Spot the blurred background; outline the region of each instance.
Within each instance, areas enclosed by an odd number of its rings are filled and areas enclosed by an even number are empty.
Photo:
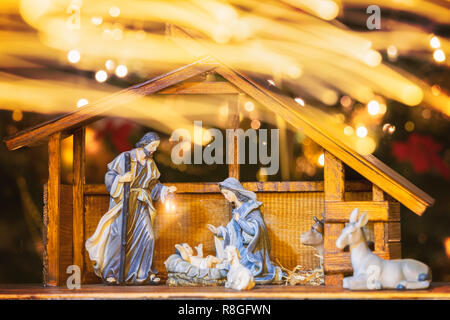
[[[450,96],[450,61],[450,1],[386,0],[289,0],[275,1],[241,0],[218,1],[206,0],[172,1],[116,0],[1,0],[0,5],[0,135],[2,139],[61,114],[78,110],[110,94],[197,60],[165,37],[165,23],[172,23],[189,29],[203,37],[211,50],[225,63],[250,75],[256,81],[267,88],[293,97],[300,107],[317,110],[326,122],[348,139],[347,143],[362,154],[373,154],[437,200],[421,218],[402,206],[402,257],[416,258],[432,266],[434,281],[450,281]],[[145,98],[111,111],[106,118],[87,126],[87,183],[103,183],[106,166],[119,152],[131,149],[136,141],[148,130],[157,130],[163,138],[155,157],[163,182],[202,181],[221,181],[227,176],[227,165],[175,165],[170,158],[173,143],[168,139],[175,128],[191,128],[194,120],[203,120],[204,128],[226,128],[229,106],[219,97],[178,97],[159,96]],[[46,145],[10,151],[0,143],[0,283],[42,282],[42,191],[48,177]],[[248,98],[240,112],[240,128],[280,128],[280,172],[268,177],[260,165],[242,165],[241,181],[323,180],[323,150],[297,128],[292,128],[269,110]],[[68,137],[62,144],[63,183],[72,183],[72,140]],[[362,179],[349,168],[346,173],[349,179]],[[206,135],[199,143],[205,148],[212,140]]]

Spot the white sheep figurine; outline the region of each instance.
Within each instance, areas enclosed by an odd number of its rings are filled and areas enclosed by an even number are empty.
[[[356,207],[351,213],[349,222],[343,230],[336,242],[337,248],[342,249],[349,244],[351,255],[351,261],[353,269],[353,276],[343,278],[343,288],[354,290],[405,289],[423,289],[429,287],[431,279],[431,272],[429,267],[425,264],[419,261],[411,259],[404,259],[386,260],[379,257],[371,252],[367,245],[362,229],[368,222],[368,214],[364,212],[358,221],[358,210]]]
[[[225,252],[230,268],[227,275],[227,280],[225,284],[225,288],[230,288],[236,290],[248,290],[252,289],[255,285],[254,277],[250,270],[241,264],[240,263],[240,256],[238,251],[236,247],[232,246],[228,246],[225,248]]]

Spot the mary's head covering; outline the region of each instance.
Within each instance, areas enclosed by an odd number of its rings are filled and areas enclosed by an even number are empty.
[[[228,189],[232,191],[236,192],[254,201],[256,201],[257,198],[255,193],[251,191],[245,189],[237,179],[230,177],[219,183],[219,186],[222,188]]]

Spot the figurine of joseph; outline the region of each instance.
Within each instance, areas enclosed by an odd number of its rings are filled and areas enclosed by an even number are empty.
[[[127,221],[124,278],[125,284],[142,284],[155,283],[160,280],[155,276],[156,272],[152,268],[154,244],[153,220],[156,212],[152,202],[159,199],[164,202],[168,193],[176,191],[175,187],[163,186],[158,180],[160,173],[152,157],[160,142],[159,136],[153,132],[149,132],[136,144],[136,148],[122,153],[106,166],[108,170],[105,176],[105,184],[110,196],[109,210],[102,217],[95,232],[86,242],[85,246],[94,265],[94,270],[97,276],[101,277],[103,281],[109,284],[116,284],[119,279],[121,243],[122,217],[122,210],[124,194],[124,183],[130,183],[130,189]],[[128,152],[130,156],[131,172],[125,172],[125,156]]]

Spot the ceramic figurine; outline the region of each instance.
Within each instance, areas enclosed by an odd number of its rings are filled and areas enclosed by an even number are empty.
[[[211,268],[215,268],[218,264],[222,262],[222,260],[214,256],[210,255],[203,257],[203,244],[199,244],[196,248],[197,256],[194,256],[192,248],[186,243],[181,244],[176,244],[175,247],[177,249],[184,261],[186,261],[192,265],[202,269]]]
[[[105,184],[110,196],[109,210],[103,215],[94,234],[87,240],[85,246],[94,265],[95,274],[108,284],[142,284],[155,283],[160,280],[156,277],[156,271],[152,269],[154,245],[155,238],[152,226],[155,214],[153,202],[159,199],[164,202],[168,194],[177,191],[175,187],[163,186],[158,180],[160,173],[151,155],[156,151],[160,141],[159,136],[152,131],[143,136],[137,144],[135,149],[122,153],[106,166],[108,170],[105,176]]]
[[[220,286],[225,284],[228,271],[226,269],[226,263],[221,259],[210,255],[204,258],[203,255],[202,245],[197,246],[197,256],[194,256],[192,248],[188,244],[184,243],[175,245],[176,253],[171,255],[164,263],[168,274],[168,278],[166,284],[170,286]]]
[[[251,290],[255,285],[254,278],[252,272],[240,263],[240,257],[239,252],[236,247],[232,246],[227,246],[225,249],[225,253],[227,256],[227,260],[230,266],[227,276],[227,280],[225,284],[225,288],[230,288],[236,290]]]
[[[429,267],[423,263],[412,259],[407,259],[385,260],[372,253],[367,245],[362,229],[368,222],[368,213],[363,213],[358,221],[358,209],[354,209],[351,213],[349,222],[343,230],[336,242],[336,246],[342,250],[348,244],[350,248],[353,271],[353,276],[343,278],[343,288],[354,290],[394,289],[423,289],[429,287],[431,280],[431,271]]]
[[[236,247],[239,252],[241,264],[251,271],[254,277],[256,284],[263,284],[280,281],[282,276],[281,268],[273,266],[269,256],[270,250],[270,243],[267,229],[260,211],[262,203],[258,201],[254,192],[244,189],[238,180],[234,178],[227,178],[223,182],[219,183],[219,187],[226,200],[230,202],[234,209],[232,211],[232,218],[226,226],[215,227],[211,225],[207,225],[208,229],[215,235],[216,250],[218,258],[225,259],[225,248],[230,245]]]
[[[301,234],[300,240],[302,244],[314,247],[317,251],[319,257],[323,259],[324,243],[323,237],[324,227],[324,219],[320,220],[316,217],[314,216],[313,218],[315,222],[309,231],[306,232]]]

